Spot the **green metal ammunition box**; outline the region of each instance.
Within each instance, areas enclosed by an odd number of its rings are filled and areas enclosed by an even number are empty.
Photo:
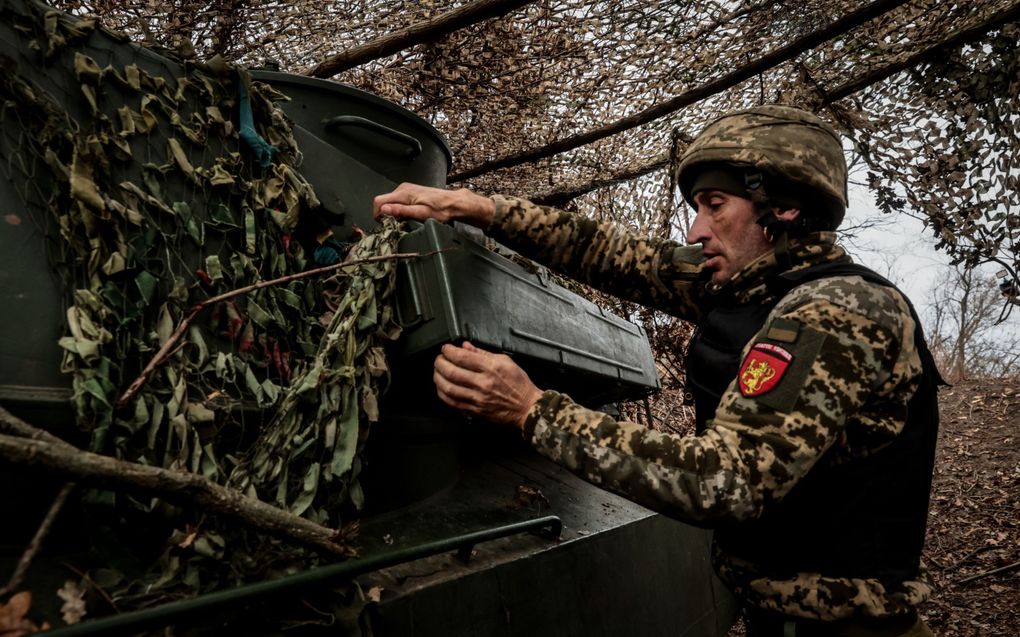
[[[561,390],[582,403],[597,405],[643,396],[659,387],[653,356],[643,328],[610,313],[551,281],[545,269],[528,269],[492,251],[452,227],[431,221],[402,238],[399,250],[429,255],[403,264],[399,281],[398,317],[406,328],[400,345],[405,356],[431,349],[442,343],[467,340],[482,347],[512,354],[540,387]]]

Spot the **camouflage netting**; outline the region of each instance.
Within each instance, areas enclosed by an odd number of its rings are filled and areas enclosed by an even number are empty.
[[[1017,177],[1016,112],[1017,3],[1013,0],[958,2],[913,0],[885,3],[882,15],[852,28],[841,29],[787,61],[773,65],[724,90],[708,91],[692,104],[633,129],[537,161],[483,173],[466,183],[481,189],[532,197],[573,184],[582,190],[578,208],[627,222],[649,233],[682,235],[687,226],[675,217],[678,200],[658,209],[669,179],[665,159],[674,133],[689,138],[719,112],[769,102],[790,103],[816,111],[844,134],[865,143],[858,150],[873,174],[866,177],[885,205],[931,219],[931,233],[942,238],[947,228],[956,238],[945,246],[953,256],[970,260],[995,256],[1017,264],[1016,230],[979,232],[973,229],[1000,212],[1016,217],[1016,197],[1006,198],[1003,210],[993,210],[980,196],[980,180],[1013,182]],[[402,103],[435,124],[448,139],[457,159],[454,173],[585,133],[712,82],[872,3],[866,0],[748,0],[740,2],[640,0],[594,3],[587,0],[530,2],[500,18],[486,20],[342,71],[336,78]],[[420,26],[466,4],[463,0],[433,0],[411,3],[382,0],[252,0],[239,4],[172,0],[155,9],[143,0],[61,0],[56,4],[70,11],[92,15],[148,41],[259,64],[270,58],[285,71],[306,72],[332,55],[362,47],[411,25]],[[990,157],[995,166],[983,175],[976,156]],[[962,162],[940,171],[941,162],[955,156]],[[265,24],[282,26],[267,33]]]
[[[333,77],[401,103],[435,125],[448,140],[456,158],[450,182],[484,191],[522,196],[626,224],[645,234],[683,238],[691,221],[690,212],[670,183],[670,156],[719,112],[771,102],[798,105],[818,113],[850,140],[851,180],[868,185],[882,210],[917,216],[954,261],[969,265],[994,259],[1011,271],[1006,281],[1016,304],[1016,274],[1020,266],[1020,200],[1016,197],[1020,148],[1016,141],[1020,94],[1017,88],[1017,0],[883,2],[881,15],[853,27],[845,26],[782,62],[774,62],[724,88],[712,84],[869,5],[872,0],[764,0],[676,2],[672,0],[530,2],[510,12],[358,63]],[[284,71],[305,73],[332,56],[368,48],[410,26],[421,27],[469,3],[464,0],[430,0],[413,3],[384,0],[254,0],[220,3],[174,0],[155,6],[145,0],[53,0],[71,12],[98,17],[140,39],[206,56],[215,53],[256,65],[272,59]],[[590,133],[683,95],[696,94],[695,101],[636,127],[569,145],[533,161],[512,161],[497,170],[491,164]],[[691,332],[663,315],[649,315],[648,333],[667,347],[658,351],[663,371],[675,368],[671,349]],[[458,173],[475,169],[479,174],[459,181]]]
[[[244,70],[219,62],[202,65],[161,58],[88,21],[73,21],[30,3],[7,3],[2,18],[22,39],[18,57],[2,56],[3,169],[21,188],[35,222],[49,231],[51,257],[67,291],[67,334],[62,338],[63,370],[72,375],[74,411],[91,450],[134,462],[197,473],[336,529],[351,523],[362,505],[359,452],[378,413],[378,395],[389,378],[383,344],[399,336],[390,303],[394,285],[394,261],[384,259],[343,268],[328,278],[306,278],[261,288],[214,305],[199,315],[174,351],[123,410],[114,409],[118,398],[196,304],[220,294],[338,260],[345,246],[327,233],[302,231],[319,202],[300,172],[301,155],[271,87],[251,81]],[[131,528],[132,544],[144,545],[150,558],[162,555],[158,568],[135,572],[112,566],[95,573],[123,610],[173,594],[200,591],[257,578],[314,556],[201,514],[111,492],[92,492],[93,506],[105,508],[102,526]],[[392,254],[401,230],[391,222],[351,247],[347,259]]]

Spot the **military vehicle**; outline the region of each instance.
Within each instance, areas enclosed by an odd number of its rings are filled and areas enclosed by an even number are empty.
[[[364,451],[364,505],[357,539],[357,557],[268,580],[137,610],[63,625],[53,591],[68,577],[67,556],[89,554],[89,516],[69,506],[21,588],[35,591],[35,619],[49,621],[54,635],[138,634],[174,628],[176,634],[276,633],[276,610],[288,601],[326,604],[336,586],[355,579],[369,599],[295,628],[300,634],[449,635],[681,635],[711,637],[725,634],[735,617],[735,602],[711,573],[708,532],[668,519],[587,483],[538,456],[515,434],[470,421],[436,400],[428,369],[440,343],[465,339],[515,356],[541,386],[561,389],[592,406],[640,397],[659,385],[644,331],[554,283],[544,270],[523,265],[489,249],[476,232],[429,222],[405,234],[400,250],[431,255],[398,265],[396,311],[404,334],[388,353],[394,377]],[[44,165],[23,159],[33,131],[30,115],[16,109],[7,85],[0,143],[0,215],[0,300],[0,404],[22,418],[84,445],[73,424],[71,380],[60,371],[60,340],[67,332],[66,273],[55,272],[50,258],[63,237],[46,204],[52,192],[69,186]],[[370,199],[404,181],[442,187],[453,157],[438,130],[402,107],[346,85],[273,71],[252,71],[252,77],[290,98],[282,104],[304,161],[297,168],[321,204],[313,215],[341,241],[373,228]],[[171,87],[193,67],[97,28],[61,38],[60,25],[76,23],[29,0],[8,0],[1,5],[0,54],[9,81],[16,76],[81,122],[102,115],[102,104],[129,103],[130,88],[88,88],[97,68],[121,70],[127,85],[138,71]],[[0,572],[10,572],[63,479],[0,464],[6,494]],[[143,180],[137,160],[110,164],[116,179]],[[164,192],[188,190],[187,179],[167,174]],[[163,149],[131,147],[136,157],[163,160]],[[180,258],[199,265],[206,254],[185,245]],[[191,191],[194,216],[215,214]],[[164,127],[173,113],[154,113]],[[226,118],[243,127],[236,108]],[[211,348],[232,346],[213,339]]]

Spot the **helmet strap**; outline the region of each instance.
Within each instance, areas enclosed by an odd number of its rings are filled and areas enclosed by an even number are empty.
[[[784,223],[778,220],[774,227],[778,226],[778,232],[770,232],[768,227],[762,229],[766,238],[774,242],[774,252],[778,266],[781,271],[789,270],[792,266],[792,261],[789,250],[788,243],[788,234]]]
[[[751,200],[755,205],[758,212],[756,222],[762,226],[764,236],[769,241],[775,244],[775,256],[780,269],[785,271],[791,267],[792,263],[788,247],[787,223],[777,218],[764,186],[764,181],[762,173],[755,171],[746,171],[744,175],[745,184]]]

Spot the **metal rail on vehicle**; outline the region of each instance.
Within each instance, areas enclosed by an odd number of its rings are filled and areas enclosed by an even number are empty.
[[[470,548],[476,544],[535,531],[551,539],[558,538],[563,527],[558,516],[545,516],[539,518],[492,527],[455,536],[323,567],[315,568],[280,579],[252,584],[203,595],[191,599],[173,602],[154,607],[49,630],[37,634],[49,637],[79,637],[99,635],[130,634],[156,626],[171,624],[187,617],[220,609],[240,603],[247,603],[271,594],[277,594],[330,580],[346,579],[381,569],[456,550],[461,560],[470,555]]]

